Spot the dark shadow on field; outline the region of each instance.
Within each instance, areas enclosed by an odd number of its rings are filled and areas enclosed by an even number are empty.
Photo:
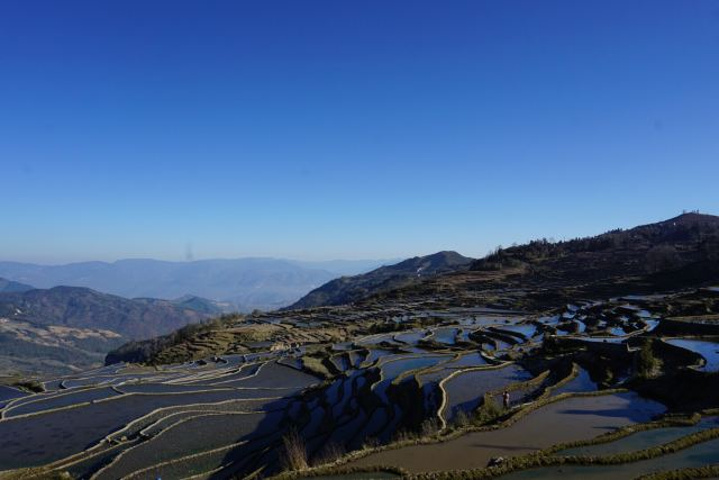
[[[240,436],[232,442],[248,441],[248,443],[232,449],[225,454],[221,461],[217,462],[217,467],[228,464],[228,468],[223,469],[209,476],[210,479],[225,479],[235,476],[243,476],[266,464],[270,471],[276,471],[274,467],[280,465],[280,453],[282,449],[282,438],[292,426],[287,422],[287,412],[293,402],[298,401],[299,396],[289,396],[284,398],[276,400],[265,405],[262,410],[267,412],[266,418],[262,420],[255,430],[248,434]],[[283,416],[279,422],[276,415]]]
[[[269,402],[263,406],[262,410],[268,412],[253,431],[234,439],[233,443],[247,441],[247,443],[227,451],[222,458],[215,462],[215,468],[222,466],[227,467],[207,477],[211,479],[224,479],[234,477],[242,477],[260,468],[264,468],[263,475],[279,472],[282,468],[283,437],[293,429],[299,430],[301,426],[296,424],[297,420],[307,413],[306,408],[309,398],[314,398],[333,386],[331,385],[320,390],[311,387],[302,393],[288,394],[282,398]],[[285,366],[261,380],[261,387],[278,387],[287,386],[293,383],[292,376],[299,374],[290,367]],[[264,373],[268,374],[269,370],[265,367]],[[314,383],[320,383],[318,378]]]
[[[318,388],[310,388],[302,393],[266,404],[263,410],[273,410],[271,414],[260,421],[255,430],[234,440],[236,442],[248,440],[248,444],[236,447],[211,462],[217,467],[224,465],[228,466],[209,477],[214,480],[245,476],[262,468],[261,475],[268,476],[278,473],[285,468],[285,447],[283,439],[290,432],[295,431],[299,439],[298,443],[307,450],[307,459],[310,465],[326,462],[345,452],[359,448],[366,443],[379,444],[386,443],[401,432],[413,434],[420,431],[424,420],[429,417],[425,407],[427,391],[413,378],[409,377],[396,384],[383,377],[379,368],[369,367],[338,376],[333,382]]]
[[[422,402],[410,397],[418,392],[419,388],[393,387],[383,395],[378,395],[370,386],[380,379],[378,369],[357,370],[347,377],[342,376],[323,388],[307,391],[302,394],[284,399],[288,408],[276,413],[284,416],[279,423],[269,417],[261,422],[257,429],[243,439],[252,439],[251,444],[238,447],[227,453],[219,464],[231,466],[209,477],[213,479],[223,479],[233,476],[243,476],[263,467],[262,475],[267,476],[278,473],[284,469],[285,451],[283,437],[293,430],[297,432],[301,442],[306,447],[309,464],[325,461],[338,454],[358,448],[369,440],[383,443],[389,440],[396,431],[407,428],[407,421],[422,412],[412,412],[406,407],[397,414],[398,405],[414,404],[414,410],[422,408]],[[392,410],[393,416],[374,414]],[[269,408],[279,403],[273,402]]]

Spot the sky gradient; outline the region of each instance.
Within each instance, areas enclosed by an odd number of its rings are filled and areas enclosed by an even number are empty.
[[[450,1],[205,1],[155,0],[61,1],[0,1],[0,179],[4,203],[1,211],[0,259],[48,263],[140,257],[167,259],[262,256],[308,259],[404,257],[449,249],[479,257],[494,247],[541,237],[570,238],[666,219],[688,208],[719,215],[719,2],[712,0],[583,1],[489,0]]]

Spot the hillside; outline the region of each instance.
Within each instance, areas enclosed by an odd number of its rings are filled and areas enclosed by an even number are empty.
[[[33,289],[34,287],[17,282],[12,281],[4,279],[5,278],[0,278],[0,293],[6,293],[23,292],[28,291]]]
[[[560,242],[552,242],[542,239],[497,251],[472,263],[470,269],[427,278],[422,281],[390,291],[379,291],[368,294],[362,304],[366,306],[398,299],[420,302],[433,298],[449,303],[517,308],[533,310],[556,307],[578,297],[588,299],[603,298],[630,293],[641,294],[684,288],[689,288],[719,284],[719,217],[690,213],[664,221],[624,230],[615,230],[596,236]]]
[[[0,293],[0,369],[6,373],[10,371],[34,371],[42,373],[50,371],[63,371],[86,367],[101,362],[108,351],[128,341],[149,338],[165,334],[191,323],[195,323],[211,316],[216,316],[217,312],[202,312],[188,306],[182,307],[173,302],[153,299],[131,300],[78,287],[57,287],[46,290],[35,289],[22,292]]]
[[[336,279],[329,282],[314,290],[289,307],[293,309],[346,304],[364,299],[371,295],[410,285],[432,276],[458,271],[468,268],[474,260],[451,251],[444,251],[430,255],[412,258],[393,265],[384,266],[364,274]]]
[[[689,213],[661,222],[636,227],[629,230],[615,230],[596,236],[555,243],[544,240],[533,241],[528,244],[499,250],[473,263],[471,269],[476,271],[523,267],[531,278],[547,280],[582,281],[595,281],[599,279],[630,275],[637,276],[684,268],[693,263],[714,259],[719,256],[719,217],[693,213]]]
[[[147,338],[165,333],[185,325],[202,319],[207,316],[190,308],[181,309],[168,301],[146,302],[142,300],[131,300],[116,296],[100,293],[86,288],[70,287],[57,287],[46,290],[37,289],[21,293],[0,294],[0,312],[3,316],[29,321],[42,325],[56,325],[79,328],[97,328],[111,330],[131,339]]]
[[[587,295],[600,294],[624,288],[646,291],[677,287],[683,283],[700,285],[716,278],[714,265],[719,259],[719,216],[694,213],[687,213],[670,219],[625,230],[617,229],[595,236],[559,242],[542,239],[496,251],[467,265],[461,259],[447,260],[446,267],[436,256],[420,257],[362,275],[336,279],[311,292],[289,308],[305,308],[343,304],[360,301],[370,304],[383,298],[397,296],[422,298],[432,292],[450,292],[460,297],[473,298],[477,295],[491,297],[482,293],[498,289],[525,289],[544,290],[554,288],[554,294],[561,296],[561,289],[583,290]],[[419,268],[423,259],[437,259],[439,268],[432,270],[432,261],[423,275],[412,275],[413,268]],[[537,297],[538,291],[530,294],[529,299]]]

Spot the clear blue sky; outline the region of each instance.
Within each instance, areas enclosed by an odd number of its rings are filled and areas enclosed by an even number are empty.
[[[190,249],[195,258],[265,256],[313,259],[402,257],[450,248],[477,257],[495,246],[539,237],[570,238],[660,220],[692,208],[719,215],[719,1],[694,0],[585,0],[353,1],[7,0],[0,3],[0,180],[2,187],[0,259],[47,262],[144,257],[182,260]]]

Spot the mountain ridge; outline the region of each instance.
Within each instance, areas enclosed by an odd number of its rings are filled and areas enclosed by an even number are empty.
[[[552,282],[569,283],[607,281],[612,278],[627,277],[643,277],[678,269],[698,282],[701,268],[693,267],[693,263],[719,256],[719,216],[689,212],[672,218],[627,229],[615,229],[598,235],[557,242],[541,239],[495,251],[479,259],[473,260],[467,268],[449,268],[434,276],[417,277],[411,282],[408,274],[391,282],[387,273],[392,269],[380,269],[361,275],[333,280],[313,291],[288,308],[307,308],[337,305],[371,299],[375,296],[389,294],[394,291],[403,291],[424,285],[428,289],[435,276],[440,284],[447,275],[459,275],[469,284],[484,281],[471,272],[494,272],[515,286],[521,283],[548,284]],[[424,257],[416,257],[401,263],[415,261]],[[665,272],[663,283],[668,282]]]
[[[393,265],[384,266],[366,273],[354,276],[335,279],[312,291],[287,308],[292,309],[344,304],[364,299],[370,294],[408,285],[427,275],[435,275],[459,270],[468,266],[472,263],[473,259],[465,257],[454,251],[441,251],[430,255],[413,257]]]

